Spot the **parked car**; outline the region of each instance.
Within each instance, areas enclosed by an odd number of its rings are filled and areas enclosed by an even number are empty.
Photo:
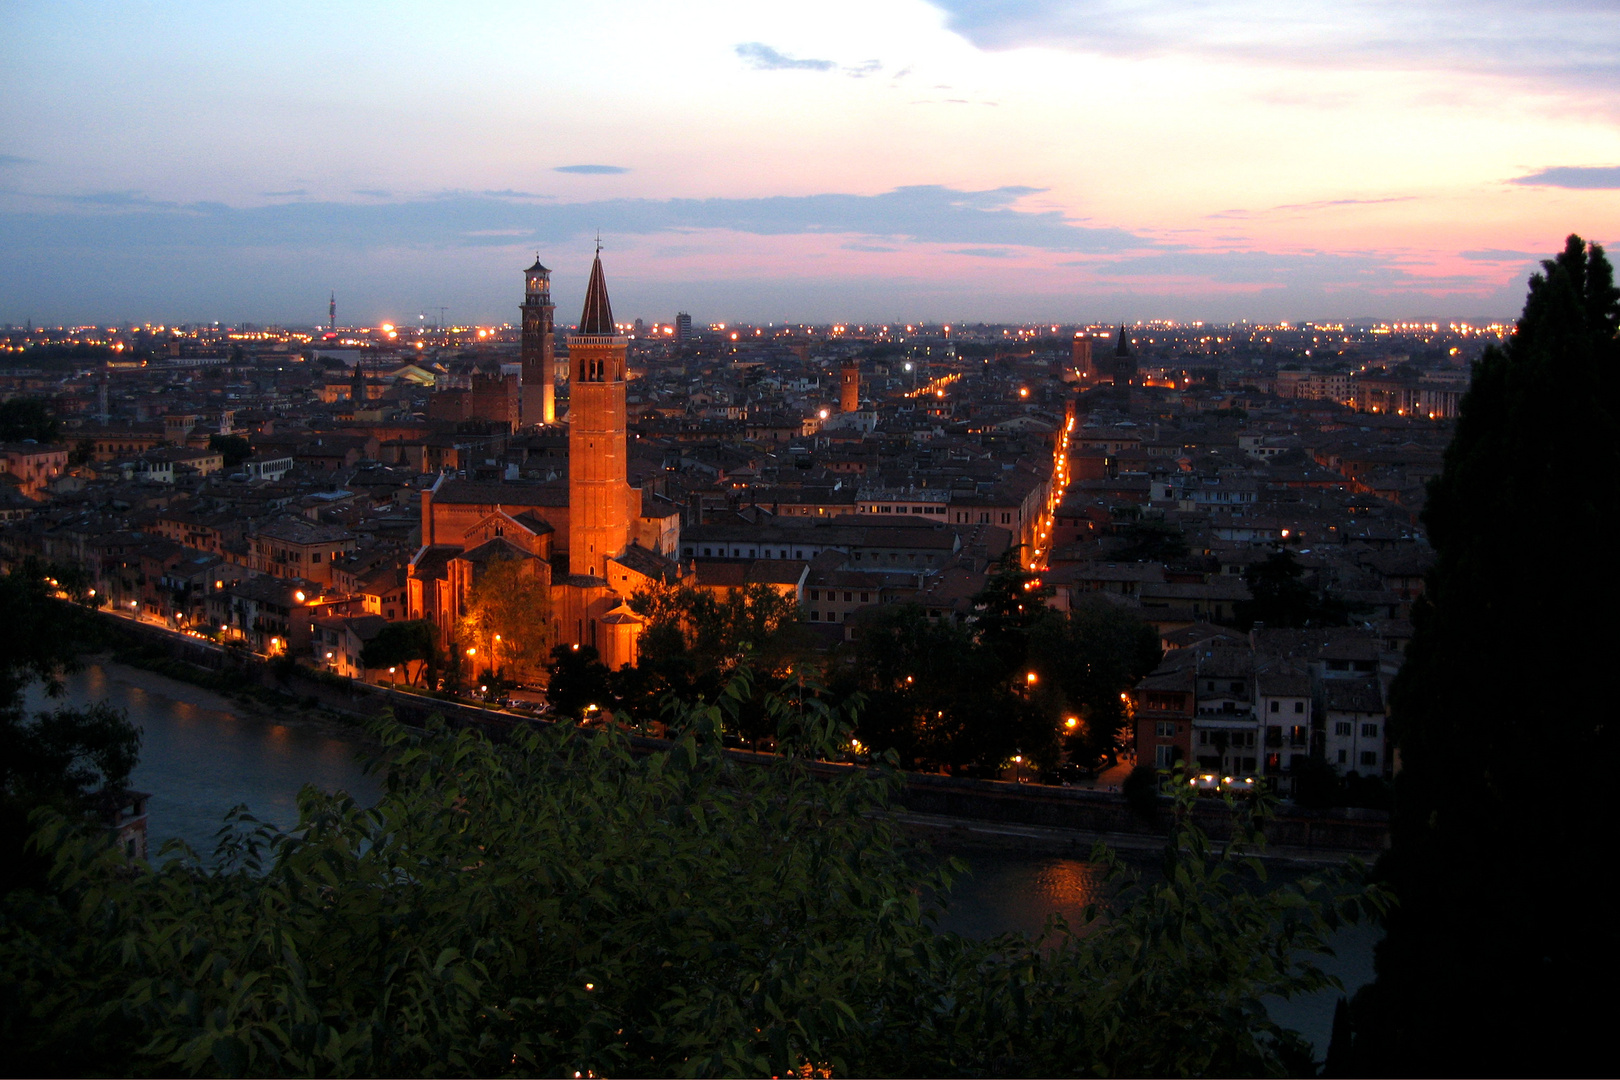
[[[1221,791],[1228,793],[1237,798],[1251,798],[1257,795],[1261,788],[1261,782],[1254,776],[1224,776],[1221,781]]]
[[[1215,796],[1219,794],[1221,789],[1220,778],[1216,773],[1200,773],[1189,778],[1189,784],[1199,796]]]

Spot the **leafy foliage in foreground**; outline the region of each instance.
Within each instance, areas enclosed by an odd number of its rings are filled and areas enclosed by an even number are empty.
[[[735,766],[719,748],[720,733],[753,691],[743,670],[716,703],[682,709],[672,750],[637,757],[625,735],[556,725],[496,745],[471,732],[414,734],[385,719],[376,730],[390,752],[386,793],[374,809],[305,789],[298,828],[284,834],[237,814],[222,833],[221,865],[209,871],[183,851],[156,869],[129,868],[59,818],[46,822],[39,842],[59,852],[52,894],[8,896],[0,929],[4,1035],[14,1067],[70,1071],[268,1075],[754,1075],[830,1069],[835,1075],[1280,1074],[1305,1061],[1297,1039],[1266,1020],[1261,996],[1309,991],[1331,983],[1309,962],[1338,920],[1380,900],[1314,880],[1267,891],[1261,867],[1184,825],[1166,849],[1162,876],[1149,884],[1114,866],[1114,910],[1074,930],[1056,921],[1040,941],[1013,935],[982,943],[935,930],[931,897],[943,895],[950,870],[927,873],[881,809],[892,794],[894,775],[866,770],[827,780],[814,759],[846,741],[850,718],[797,681],[766,697],[785,753],[773,768]]]
[[[80,577],[30,560],[0,577],[0,892],[44,883],[50,860],[27,848],[29,813],[43,806],[80,818],[92,808],[97,792],[124,789],[137,757],[141,734],[121,711],[101,702],[82,709],[64,707],[29,711],[25,693],[30,683],[39,682],[47,700],[63,693],[62,675],[75,667],[74,645],[85,640],[90,617],[78,607],[52,597],[58,588],[71,595],[85,591]]]

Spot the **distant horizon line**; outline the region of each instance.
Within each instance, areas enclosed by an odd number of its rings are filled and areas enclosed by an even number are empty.
[[[715,326],[761,328],[786,327],[818,329],[839,326],[876,329],[912,326],[923,328],[965,327],[1056,328],[1105,327],[1179,328],[1203,326],[1369,326],[1402,324],[1499,325],[1516,323],[1520,314],[1491,316],[1476,314],[1469,315],[1333,316],[1277,319],[1247,318],[1222,319],[1200,318],[1077,319],[998,321],[982,319],[872,320],[868,319],[786,320],[719,319],[710,321],[693,319],[694,327],[706,331]],[[287,332],[334,332],[323,322],[246,318],[234,321],[188,318],[177,320],[135,320],[129,319],[37,322],[28,318],[6,320],[4,333],[39,331],[99,328],[108,332],[189,326],[200,328],[238,329],[251,325],[257,329]],[[386,323],[402,330],[434,330],[462,328],[520,329],[520,323],[508,321],[454,321],[416,326],[383,318],[369,324],[353,323],[336,326],[336,331],[378,330]],[[644,325],[674,325],[674,317],[651,319],[640,317]],[[571,328],[577,324],[556,322],[558,329]],[[619,322],[620,326],[631,326],[637,319]]]

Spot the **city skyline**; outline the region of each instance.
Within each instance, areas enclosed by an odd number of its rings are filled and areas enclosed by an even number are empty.
[[[625,2],[582,10],[502,5],[444,15],[422,7],[280,5],[220,12],[198,5],[14,5],[0,78],[0,320],[20,323],[228,320],[318,325],[335,288],[343,323],[410,322],[443,306],[461,323],[512,323],[535,250],[554,272],[558,308],[578,309],[598,230],[612,263],[622,312],[666,320],[682,309],[705,321],[1033,321],[1499,318],[1519,309],[1528,272],[1568,231],[1612,241],[1620,176],[1620,12],[1575,0],[1518,12],[1499,2],[1302,4],[1284,21],[1259,4],[904,2],[829,7],[812,24],[793,11],[706,4],[671,10]]]

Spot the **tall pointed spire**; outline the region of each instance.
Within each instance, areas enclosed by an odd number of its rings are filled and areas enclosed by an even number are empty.
[[[1118,337],[1115,352],[1115,357],[1128,357],[1132,355],[1128,338],[1126,334],[1125,325],[1121,323],[1119,329]]]
[[[616,332],[598,247],[592,268],[578,329],[580,335],[612,335]]]

